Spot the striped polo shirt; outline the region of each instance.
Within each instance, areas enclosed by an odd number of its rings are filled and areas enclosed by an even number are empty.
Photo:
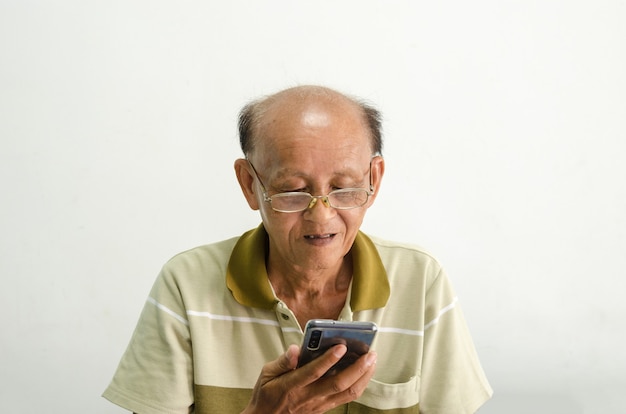
[[[129,345],[109,386],[103,396],[126,409],[142,414],[159,413],[240,413],[246,406],[263,365],[284,353],[289,345],[302,343],[303,332],[291,310],[275,295],[268,278],[265,265],[268,242],[265,228],[261,225],[239,237],[189,250],[174,257],[164,266],[151,291]],[[436,260],[417,247],[376,239],[359,232],[352,247],[353,275],[347,301],[338,319],[372,321],[378,325],[379,332],[372,347],[378,354],[376,373],[359,400],[333,409],[330,413],[407,413],[446,414],[474,413],[492,393],[479,362],[452,286]]]

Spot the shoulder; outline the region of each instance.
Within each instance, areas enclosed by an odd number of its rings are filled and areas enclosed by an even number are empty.
[[[375,236],[367,235],[374,245],[387,272],[389,278],[392,283],[400,281],[404,284],[413,281],[424,288],[428,288],[438,279],[445,276],[442,266],[435,256],[419,245],[405,242],[393,241]]]
[[[177,254],[168,260],[164,266],[167,269],[173,269],[195,267],[218,266],[222,263],[227,263],[235,245],[240,236],[213,243],[195,247]]]
[[[383,262],[391,260],[409,260],[433,266],[440,268],[441,267],[437,259],[428,251],[419,245],[404,242],[392,241],[375,236],[369,235],[368,236],[375,246],[380,255]]]
[[[226,289],[225,282],[226,270],[231,253],[239,237],[229,239],[200,246],[178,253],[167,261],[163,266],[153,285],[149,297],[177,313],[184,315],[185,307],[199,307],[201,303],[220,297],[221,293]]]
[[[163,266],[156,283],[157,285],[162,284],[169,286],[168,290],[185,291],[194,291],[200,288],[206,288],[210,285],[223,282],[231,252],[239,237],[229,239],[196,247],[177,254],[168,260]]]
[[[413,243],[397,241],[394,241],[382,238],[375,235],[366,234],[379,249],[389,249],[395,251],[405,251],[412,254],[416,254],[426,256],[433,260],[435,260],[433,255],[431,253],[421,246]]]

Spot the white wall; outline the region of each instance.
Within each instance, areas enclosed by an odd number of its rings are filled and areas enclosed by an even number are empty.
[[[0,0],[0,323],[0,411],[14,413],[123,412],[100,398],[128,341],[149,288],[164,261],[183,249],[233,236],[259,223],[256,214],[248,210],[233,178],[232,163],[239,154],[235,125],[237,112],[247,99],[301,83],[322,83],[372,100],[385,114],[387,172],[381,197],[369,214],[363,229],[384,237],[421,244],[442,260],[458,289],[479,353],[497,395],[480,413],[620,413],[624,411],[626,253],[626,2],[617,0],[467,1],[188,1],[142,0],[74,1]]]

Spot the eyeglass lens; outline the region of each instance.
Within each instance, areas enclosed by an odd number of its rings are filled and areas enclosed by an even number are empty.
[[[336,190],[328,194],[327,198],[331,207],[341,209],[347,209],[359,207],[363,205],[367,202],[369,194],[367,190],[363,189],[343,189],[341,190]],[[307,193],[282,193],[271,196],[271,204],[274,209],[287,212],[291,211],[295,212],[305,210],[310,204],[312,199],[321,197],[314,197]]]

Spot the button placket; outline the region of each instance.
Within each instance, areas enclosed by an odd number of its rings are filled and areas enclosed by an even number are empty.
[[[280,326],[283,337],[285,348],[290,345],[293,344],[301,345],[303,338],[303,333],[294,314],[283,302],[279,301],[276,306],[275,311],[277,320]]]

